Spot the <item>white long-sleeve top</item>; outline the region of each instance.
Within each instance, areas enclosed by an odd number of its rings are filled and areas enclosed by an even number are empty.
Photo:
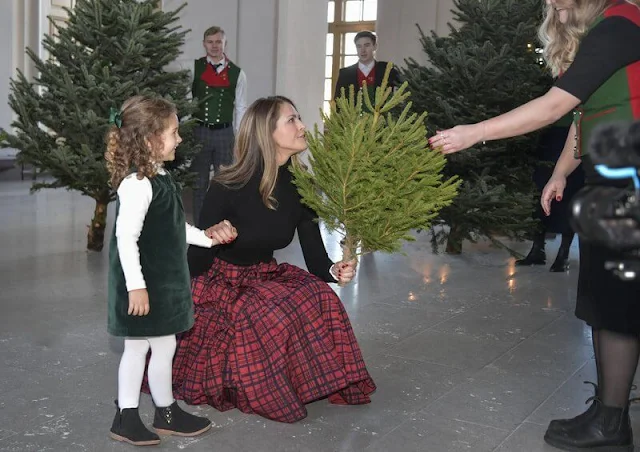
[[[142,271],[138,242],[143,226],[153,195],[152,187],[148,178],[138,179],[136,173],[132,173],[123,180],[117,190],[120,204],[119,210],[115,225],[118,252],[128,291],[147,288]],[[185,222],[186,234],[186,240],[188,244],[209,248],[213,246],[212,239],[206,236],[204,231]],[[166,174],[163,168],[157,172],[162,175]],[[182,258],[176,255],[176,259]]]

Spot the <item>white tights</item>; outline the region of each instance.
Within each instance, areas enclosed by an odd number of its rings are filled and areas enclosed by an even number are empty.
[[[169,336],[136,338],[125,338],[124,349],[119,368],[118,377],[118,404],[120,409],[137,408],[139,404],[140,391],[144,374],[147,353],[151,347],[151,356],[148,368],[148,381],[151,394],[156,407],[167,407],[174,402],[172,391],[172,362],[176,347],[176,338],[174,334]]]

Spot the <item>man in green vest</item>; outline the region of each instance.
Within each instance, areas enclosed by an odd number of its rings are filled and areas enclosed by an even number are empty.
[[[191,164],[191,170],[197,174],[197,184],[194,188],[193,205],[193,220],[197,224],[204,198],[209,185],[211,164],[215,172],[223,165],[231,165],[235,132],[239,126],[242,117],[247,108],[247,84],[245,72],[227,58],[225,53],[226,39],[224,30],[216,25],[204,31],[203,46],[207,54],[203,57],[195,60],[192,93],[194,99],[205,100],[194,116],[200,123],[195,130],[195,137],[202,144],[202,148]]]

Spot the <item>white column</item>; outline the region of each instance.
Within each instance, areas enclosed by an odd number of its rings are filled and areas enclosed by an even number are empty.
[[[432,30],[442,36],[447,35],[449,31],[447,23],[452,21],[452,15],[451,10],[454,6],[452,0],[378,0],[378,16],[376,30],[379,40],[377,59],[391,61],[403,67],[405,58],[414,58],[419,62],[426,63],[426,56],[419,41],[419,33],[415,24],[419,24],[425,34],[429,35]]]
[[[296,104],[305,124],[310,130],[315,123],[321,123],[320,111],[323,101],[325,50],[327,27],[327,2],[323,0],[279,0],[278,32],[276,93],[291,98]]]
[[[36,70],[34,62],[26,55],[26,46],[34,51],[41,56],[40,48],[43,37],[40,26],[40,4],[39,0],[24,0],[23,5],[23,29],[21,35],[23,40],[17,56],[19,61],[16,67],[20,68],[28,79],[32,79],[36,74]]]
[[[274,95],[276,88],[276,61],[278,30],[278,0],[239,0],[238,29],[237,41],[238,45],[238,61],[242,62],[241,66],[247,75],[248,85],[248,104],[260,97]]]
[[[10,79],[14,74],[14,67],[16,67],[18,51],[22,46],[22,44],[19,33],[16,33],[16,28],[20,21],[20,10],[22,6],[23,0],[0,1],[0,40],[3,44],[0,48],[0,98],[2,101],[0,104],[0,127],[8,130],[12,119],[12,114],[10,109],[7,104],[9,92],[9,83]]]
[[[10,93],[10,78],[16,79],[18,70],[23,72],[28,79],[32,79],[35,73],[35,65],[26,54],[26,47],[33,48],[38,54],[41,40],[40,29],[40,0],[9,0],[0,3],[0,42],[4,43],[0,50],[0,98],[4,100],[0,105],[0,127],[9,130],[15,116],[8,104],[8,97]],[[0,149],[0,158],[13,158],[17,151],[10,149]]]

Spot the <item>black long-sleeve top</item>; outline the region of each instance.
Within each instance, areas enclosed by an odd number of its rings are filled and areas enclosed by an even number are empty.
[[[262,171],[255,174],[242,188],[230,188],[213,181],[206,195],[198,224],[203,230],[227,219],[237,229],[238,235],[235,241],[225,245],[219,245],[209,249],[193,246],[189,248],[188,259],[191,276],[195,277],[207,272],[211,266],[214,257],[236,265],[248,266],[273,260],[273,251],[284,248],[290,244],[297,230],[306,265],[310,272],[327,282],[335,282],[329,271],[333,263],[328,256],[320,232],[316,214],[301,203],[301,199],[292,181],[292,176],[287,165],[280,166],[273,196],[277,202],[274,210],[268,208],[263,202],[259,190]]]

